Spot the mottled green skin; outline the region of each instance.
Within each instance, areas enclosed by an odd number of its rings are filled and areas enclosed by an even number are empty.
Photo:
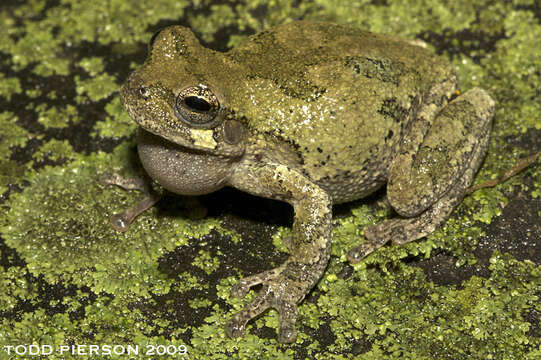
[[[227,53],[221,53],[202,47],[189,30],[178,27],[163,32],[155,41],[151,60],[136,72],[130,81],[152,85],[149,91],[164,92],[161,96],[171,106],[178,91],[189,85],[204,84],[211,88],[219,98],[226,118],[233,118],[241,122],[250,132],[250,140],[231,147],[220,141],[213,153],[242,154],[245,147],[260,139],[256,147],[267,147],[273,142],[277,147],[260,153],[271,161],[296,166],[302,163],[302,171],[331,194],[335,203],[347,201],[364,196],[384,183],[388,166],[412,112],[418,110],[423,96],[433,87],[442,83],[450,84],[437,95],[450,95],[454,90],[454,71],[444,60],[430,55],[427,50],[398,39],[337,25],[319,23],[297,22],[260,33]],[[195,146],[188,130],[174,117],[160,115],[165,104],[153,103],[146,104],[145,112],[153,115],[143,117],[141,110],[134,109],[131,114],[142,127],[171,141],[192,148],[208,151],[205,146]],[[128,111],[133,107],[132,101],[125,101]],[[217,128],[214,138],[221,137]]]
[[[541,356],[539,223],[541,215],[541,161],[494,188],[479,190],[467,196],[442,227],[423,239],[401,246],[384,246],[352,268],[345,263],[347,251],[358,243],[366,227],[393,216],[389,207],[377,206],[372,199],[340,205],[334,219],[331,262],[309,298],[299,306],[299,333],[295,346],[281,346],[268,332],[278,328],[278,312],[270,311],[250,322],[244,338],[229,339],[222,334],[225,321],[251,299],[230,298],[229,291],[240,275],[276,265],[283,257],[272,251],[271,234],[277,247],[290,232],[283,220],[274,202],[252,200],[229,191],[204,198],[203,202],[218,216],[189,222],[182,196],[176,204],[168,200],[138,217],[125,236],[108,227],[108,215],[135,204],[139,194],[98,186],[95,175],[110,170],[133,176],[138,170],[131,141],[125,141],[136,125],[122,108],[116,92],[127,75],[128,63],[139,66],[149,38],[161,24],[184,22],[204,41],[222,49],[240,43],[247,33],[299,18],[323,19],[411,39],[422,38],[443,57],[451,60],[465,90],[482,85],[498,102],[488,153],[474,182],[497,178],[521,159],[541,148],[541,104],[538,91],[541,78],[541,25],[534,0],[493,1],[479,0],[342,1],[320,0],[311,2],[246,0],[230,2],[201,1],[199,7],[186,0],[159,0],[126,4],[126,0],[2,1],[0,106],[3,133],[0,137],[0,204],[0,311],[0,351],[9,359],[3,345],[36,344],[64,345],[69,344],[188,344],[190,359],[426,359],[515,359],[538,360]],[[162,262],[201,248],[222,264],[210,277],[188,255],[169,269]],[[54,354],[46,359],[84,359],[79,355]],[[196,298],[210,302],[208,309],[190,306]],[[64,117],[67,103],[76,106],[76,116]],[[203,319],[184,318],[178,314],[205,314]],[[261,214],[245,215],[255,203]],[[112,144],[122,143],[112,155],[97,151],[111,151]],[[91,233],[77,241],[82,229],[91,229]],[[256,228],[262,232],[260,240],[252,240]],[[174,302],[153,302],[164,295]],[[102,71],[93,59],[99,59],[104,66]],[[57,128],[62,120],[68,127]]]
[[[473,89],[448,104],[449,99],[456,91],[456,78],[450,65],[422,48],[399,39],[370,33],[344,26],[322,23],[294,22],[259,33],[226,54],[203,48],[188,29],[176,26],[161,31],[151,43],[151,55],[144,65],[132,74],[122,89],[122,100],[130,116],[140,125],[139,152],[143,164],[149,175],[173,192],[184,194],[204,194],[228,185],[261,196],[286,201],[296,209],[289,258],[281,267],[243,279],[233,290],[234,295],[244,296],[252,285],[264,284],[258,297],[230,320],[225,329],[230,336],[243,336],[246,322],[271,306],[277,308],[281,317],[280,342],[293,342],[296,336],[297,305],[320,278],[327,264],[330,252],[332,204],[363,197],[387,183],[389,203],[404,218],[392,219],[365,230],[367,241],[349,253],[350,260],[356,262],[390,240],[398,244],[409,242],[430,233],[446,219],[465,193],[485,154],[494,107],[492,99],[481,89]],[[220,107],[207,125],[196,124],[181,113],[188,105],[176,105],[177,97],[190,86],[213,94]],[[197,115],[208,114],[211,110],[200,110]]]

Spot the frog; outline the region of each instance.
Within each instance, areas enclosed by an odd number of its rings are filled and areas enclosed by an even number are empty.
[[[256,285],[262,285],[254,299],[227,321],[224,332],[232,338],[243,336],[250,320],[272,307],[279,312],[278,341],[291,344],[297,337],[298,306],[323,275],[329,261],[332,237],[332,213],[334,205],[364,198],[384,187],[393,217],[364,229],[364,240],[347,253],[350,263],[357,263],[387,243],[402,245],[426,236],[444,223],[465,195],[483,161],[489,140],[496,101],[484,90],[477,87],[460,93],[455,69],[448,61],[415,42],[393,36],[374,33],[351,26],[300,19],[258,32],[224,53],[203,46],[189,28],[177,24],[160,30],[150,41],[148,59],[128,77],[120,91],[121,101],[128,114],[137,124],[138,153],[145,172],[165,189],[176,194],[196,196],[231,187],[247,193],[288,203],[294,211],[288,258],[281,266],[242,278],[231,290],[232,296],[243,297]],[[155,203],[159,197],[151,193],[137,207],[117,216],[118,228],[125,229],[137,214]],[[124,187],[144,189],[142,183],[124,183]],[[118,178],[110,183],[123,183]]]

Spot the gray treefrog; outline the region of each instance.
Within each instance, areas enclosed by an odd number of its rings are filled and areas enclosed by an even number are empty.
[[[366,240],[347,254],[350,262],[357,262],[386,243],[403,244],[431,233],[446,219],[463,197],[482,161],[487,147],[495,103],[483,89],[474,88],[458,96],[455,72],[448,62],[407,41],[336,24],[297,21],[262,31],[228,52],[222,53],[203,47],[189,29],[177,25],[163,29],[151,40],[149,57],[143,65],[131,74],[120,91],[124,107],[138,125],[138,152],[144,168],[152,178],[174,193],[195,195],[210,193],[227,185],[255,195],[285,201],[294,207],[294,215],[289,259],[278,268],[242,279],[231,293],[243,297],[256,283],[263,286],[256,298],[226,324],[226,332],[231,337],[243,336],[248,321],[270,307],[276,308],[280,316],[279,341],[288,343],[296,340],[297,306],[322,276],[330,257],[332,205],[365,197],[385,185],[388,202],[397,213],[396,217],[365,229]],[[122,216],[126,226],[137,213],[152,204],[155,199]]]

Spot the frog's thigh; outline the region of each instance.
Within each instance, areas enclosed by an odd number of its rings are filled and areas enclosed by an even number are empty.
[[[482,144],[486,144],[489,134],[491,121],[494,109],[494,102],[484,90],[476,88],[467,92],[444,107],[436,117],[418,149],[414,152],[400,152],[393,161],[388,174],[387,195],[391,206],[401,215],[407,217],[416,216],[427,209],[458,183],[467,169],[474,168],[474,174],[479,165],[478,158],[482,158],[485,152]],[[469,177],[466,187],[470,185],[473,178]]]
[[[391,219],[365,229],[366,242],[351,250],[348,255],[349,260],[354,263],[359,261],[366,256],[389,241],[400,245],[418,239],[431,233],[447,218],[463,197],[482,161],[488,144],[490,126],[495,102],[481,89],[472,89],[450,104],[443,110],[435,121],[438,127],[444,127],[437,122],[449,122],[460,128],[465,127],[474,128],[476,139],[465,133],[459,140],[455,139],[455,144],[463,144],[464,149],[451,149],[451,151],[460,154],[467,153],[454,162],[448,160],[452,165],[441,170],[443,177],[447,177],[446,181],[450,182],[443,191],[437,186],[432,186],[432,192],[439,191],[439,195],[432,195],[428,192],[414,192],[418,197],[411,196],[406,200],[412,202],[421,201],[430,198],[429,203],[423,205],[426,210],[415,217]],[[449,141],[437,141],[438,135],[429,133],[422,147],[436,147],[436,155],[443,156],[437,146],[449,146]],[[397,203],[397,198],[404,202],[406,197],[401,197],[396,194],[397,188],[392,189],[393,195],[391,204],[396,208],[401,208],[402,212],[408,214],[420,211],[413,206],[414,210],[408,209],[409,204]],[[419,170],[411,171],[404,170],[406,175],[411,179],[417,177],[423,177]],[[425,149],[420,150],[429,158],[425,161],[432,161]],[[438,168],[430,170],[436,175]],[[455,124],[458,118],[459,124]],[[454,164],[458,161],[462,164]]]

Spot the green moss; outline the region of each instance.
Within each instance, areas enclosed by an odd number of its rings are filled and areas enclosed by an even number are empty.
[[[387,267],[394,266],[400,261],[411,256],[429,258],[433,250],[444,250],[457,258],[457,266],[467,263],[471,264],[476,262],[473,253],[476,240],[484,234],[478,226],[472,226],[473,218],[483,216],[487,219],[501,209],[498,201],[482,205],[484,198],[480,200],[469,200],[470,206],[476,206],[468,211],[462,207],[442,226],[425,238],[402,246],[385,246],[370,255],[360,263],[353,266],[357,269],[363,269],[371,265],[376,265],[386,271]],[[341,262],[347,262],[347,252],[364,241],[364,229],[369,226],[380,222],[391,216],[391,209],[388,205],[377,210],[365,205],[360,205],[351,209],[353,215],[338,221],[333,233],[332,255],[339,257]],[[460,217],[455,214],[461,213]]]
[[[176,293],[181,294],[191,290],[203,290],[208,289],[208,284],[201,283],[198,277],[188,272],[183,272],[177,276],[177,279],[173,285],[172,283],[171,289]]]
[[[29,163],[23,166],[16,161],[11,159],[11,152],[14,147],[24,147],[30,137],[26,130],[16,124],[17,119],[16,115],[11,112],[3,111],[5,112],[0,113],[0,127],[2,131],[0,135],[0,194],[4,193],[7,189],[8,184],[19,184],[22,178],[30,165]]]
[[[5,312],[10,312],[14,310],[18,303],[18,299],[25,299],[28,301],[33,301],[38,295],[36,290],[30,283],[27,276],[27,271],[25,268],[17,267],[9,267],[0,272],[0,309]]]
[[[495,220],[516,190],[538,199],[541,187],[539,159],[533,167],[493,189],[484,189],[469,195],[445,225],[427,238],[402,247],[385,246],[354,267],[353,273],[344,270],[347,251],[362,241],[364,228],[392,216],[390,208],[359,203],[350,206],[351,214],[335,220],[331,263],[315,290],[299,307],[298,342],[290,347],[276,343],[278,313],[271,310],[249,324],[246,338],[226,339],[223,329],[225,322],[257,294],[251,290],[245,299],[230,298],[229,292],[244,271],[236,268],[225,277],[219,270],[233,266],[222,259],[220,245],[207,241],[188,269],[170,276],[159,265],[169,252],[192,243],[212,230],[242,245],[243,235],[220,227],[218,219],[192,219],[189,210],[152,209],[137,219],[128,233],[117,233],[108,226],[108,216],[136,203],[141,194],[97,185],[97,174],[113,170],[135,175],[133,143],[124,142],[113,154],[78,154],[61,135],[73,124],[88,120],[94,137],[118,139],[132,135],[135,127],[123,111],[116,92],[123,79],[106,71],[118,60],[132,62],[131,68],[144,61],[139,55],[158,24],[182,21],[206,41],[222,39],[225,30],[234,34],[218,46],[237,44],[246,34],[300,17],[354,24],[378,32],[423,39],[453,61],[464,90],[478,85],[490,91],[498,104],[489,151],[476,183],[495,178],[533,150],[514,147],[509,143],[529,129],[540,129],[538,92],[541,63],[541,27],[533,0],[485,1],[410,0],[405,2],[316,0],[311,2],[246,0],[228,4],[205,0],[195,2],[162,0],[147,3],[104,0],[90,2],[33,0],[6,5],[0,10],[2,66],[0,95],[8,104],[16,94],[29,98],[25,113],[0,112],[0,193],[5,193],[9,184],[24,185],[22,193],[11,192],[0,212],[1,235],[8,246],[0,248],[4,266],[0,268],[0,350],[4,344],[40,343],[56,346],[73,343],[187,345],[190,359],[297,359],[302,357],[318,359],[538,359],[541,355],[541,342],[535,316],[541,312],[540,266],[505,254],[493,253],[487,278],[471,277],[459,285],[439,286],[427,280],[421,269],[409,265],[405,259],[430,257],[436,250],[452,255],[457,266],[475,263],[475,243],[484,236],[483,227]],[[38,125],[25,123],[31,110],[50,134],[33,149],[32,160],[23,164],[13,159],[14,150],[24,148],[30,138],[43,138]],[[167,315],[169,308],[206,315],[200,322],[183,324]],[[81,109],[67,103],[88,106],[94,103],[102,104],[90,110],[107,115],[104,120],[83,119]],[[282,226],[272,238],[275,246],[285,252],[290,229]],[[50,75],[63,84],[75,84],[74,89],[48,88]],[[23,88],[29,73],[45,86]],[[34,171],[30,165],[49,161],[63,164]],[[70,294],[56,297],[46,292],[66,285]],[[187,296],[186,307],[176,309],[175,296]],[[50,359],[82,358],[55,354]]]
[[[72,105],[66,105],[62,107],[48,107],[45,103],[41,103],[43,104],[38,105],[36,109],[38,113],[38,122],[47,128],[64,128],[81,120],[76,107]]]
[[[74,151],[72,147],[67,140],[61,141],[52,139],[48,141],[48,142],[41,146],[39,150],[33,154],[33,159],[39,162],[46,160],[57,162],[63,162],[70,161],[75,159],[77,155]]]
[[[189,302],[191,307],[195,309],[207,307],[209,307],[213,304],[212,303],[209,299],[201,298],[197,298],[195,299],[194,299]]]
[[[102,137],[117,138],[129,136],[135,132],[136,126],[135,122],[132,121],[122,107],[119,96],[116,96],[104,107],[108,115],[104,121],[98,121],[94,126],[92,134],[95,137]]]
[[[390,215],[390,207],[388,206],[377,210],[366,205],[359,205],[351,209],[352,216],[346,217],[346,218],[334,221],[336,226],[333,232],[333,241],[331,251],[332,255],[340,257],[341,261],[345,262],[347,261],[346,256],[349,250],[360,243],[360,241],[363,237],[363,231],[366,226],[373,225]]]
[[[2,131],[0,135],[0,156],[4,159],[9,158],[10,151],[10,147],[17,146],[21,147],[25,145],[28,139],[28,133],[21,127],[16,124],[17,119],[16,115],[11,112],[5,111],[0,114],[0,127]]]
[[[65,51],[65,44],[79,44],[83,41],[90,42],[98,42],[105,45],[117,42],[130,43],[136,41],[147,41],[151,34],[147,33],[147,26],[166,18],[173,19],[180,17],[183,13],[184,9],[191,2],[185,1],[173,1],[161,0],[150,3],[141,2],[133,3],[127,3],[120,1],[99,0],[90,3],[73,0],[64,1],[57,5],[45,8],[46,0],[35,0],[16,6],[11,6],[14,16],[24,20],[24,26],[20,26],[7,11],[0,13],[2,17],[4,26],[0,40],[0,51],[11,54],[16,71],[29,66],[36,74],[47,76],[55,74],[60,75],[68,75],[71,58]]]
[[[82,80],[77,76],[75,77],[76,87],[77,94],[79,95],[78,100],[79,103],[84,103],[87,99],[87,98],[93,101],[98,101],[105,98],[109,96],[119,90],[119,86],[116,82],[116,78],[109,74],[101,74],[94,77],[88,79]]]
[[[0,73],[0,97],[3,97],[10,101],[13,94],[18,94],[22,91],[19,79],[15,77],[5,77],[5,75]]]
[[[425,279],[421,269],[401,265],[388,274],[368,269],[358,271],[351,281],[337,280],[318,299],[318,310],[331,316],[331,324],[336,340],[327,350],[341,352],[352,347],[352,340],[370,344],[370,350],[362,355],[362,359],[394,358],[423,359],[443,359],[447,358],[460,359],[510,359],[517,358],[534,359],[539,341],[527,336],[530,325],[524,318],[525,310],[537,306],[541,266],[537,267],[531,263],[515,261],[510,257],[495,253],[491,260],[491,276],[487,279],[473,277],[462,284],[462,288],[436,286]]]
[[[289,228],[284,227],[280,227],[273,236],[272,239],[273,244],[277,249],[278,251],[286,253],[289,253],[289,250],[286,244],[287,244],[290,239],[291,235],[291,229]]]
[[[109,226],[108,219],[112,214],[134,204],[138,196],[112,188],[104,189],[97,184],[97,174],[112,170],[111,164],[119,164],[125,160],[119,156],[126,150],[120,147],[115,157],[100,153],[81,158],[64,167],[47,167],[29,177],[30,184],[24,192],[11,197],[8,204],[10,209],[7,215],[7,226],[2,228],[2,234],[8,245],[16,249],[26,261],[29,271],[36,276],[41,275],[48,282],[68,281],[80,286],[89,286],[95,293],[106,292],[117,294],[148,296],[150,292],[163,293],[168,291],[171,281],[158,271],[156,261],[165,252],[171,250],[184,239],[208,233],[215,222],[211,219],[196,223],[177,217],[157,216],[157,211],[153,210],[137,219],[128,233],[118,233]]]
[[[90,58],[86,58],[82,59],[79,63],[79,66],[85,70],[89,75],[93,77],[103,72],[104,68],[104,64],[103,59],[102,59],[98,57],[88,57]]]
[[[538,157],[537,160],[536,164],[532,165],[532,167],[530,170],[534,175],[534,179],[533,188],[531,194],[532,198],[536,199],[541,198],[541,157]]]
[[[193,264],[194,266],[198,267],[202,270],[209,275],[218,269],[220,265],[219,260],[211,255],[208,251],[201,250],[198,256],[194,259]]]
[[[474,2],[465,0],[456,1],[451,4],[444,1],[437,1],[417,0],[397,2],[376,2],[368,0],[364,0],[353,2],[345,2],[337,0],[316,0],[316,4],[319,8],[315,13],[318,18],[336,22],[352,23],[379,33],[390,33],[407,37],[411,37],[428,29],[440,30],[446,28],[456,31],[468,28],[475,17],[475,11]]]
[[[142,321],[143,315],[136,309],[128,310],[125,304],[108,296],[99,296],[92,303],[85,305],[88,294],[80,291],[74,296],[67,298],[65,302],[73,309],[83,306],[85,315],[84,319],[75,319],[66,313],[51,314],[41,309],[24,313],[13,328],[3,319],[0,323],[0,344],[46,344],[52,346],[56,351],[46,359],[63,360],[81,358],[80,355],[63,354],[59,353],[60,346],[68,344],[117,344],[139,346],[141,355],[149,345],[175,346],[177,349],[184,344],[181,340],[173,338],[167,339],[157,336],[145,336],[141,334],[152,332],[153,326],[148,323]],[[116,355],[91,357],[98,359],[125,359],[126,356]],[[148,358],[143,356],[135,358]]]
[[[291,19],[302,17],[309,9],[313,9],[315,5],[308,2],[297,2],[289,0],[279,0],[270,2],[262,0],[250,0],[240,2],[234,6],[227,4],[217,4],[210,0],[200,1],[201,7],[208,6],[211,10],[210,12],[198,11],[189,18],[190,25],[202,39],[203,41],[210,42],[215,39],[215,35],[230,27],[238,28],[240,32],[244,32],[248,31],[252,33],[259,31],[267,27],[272,26],[291,21]],[[227,45],[231,47],[242,41],[247,35],[232,35]],[[265,11],[266,15],[264,19],[258,16],[260,11]]]

